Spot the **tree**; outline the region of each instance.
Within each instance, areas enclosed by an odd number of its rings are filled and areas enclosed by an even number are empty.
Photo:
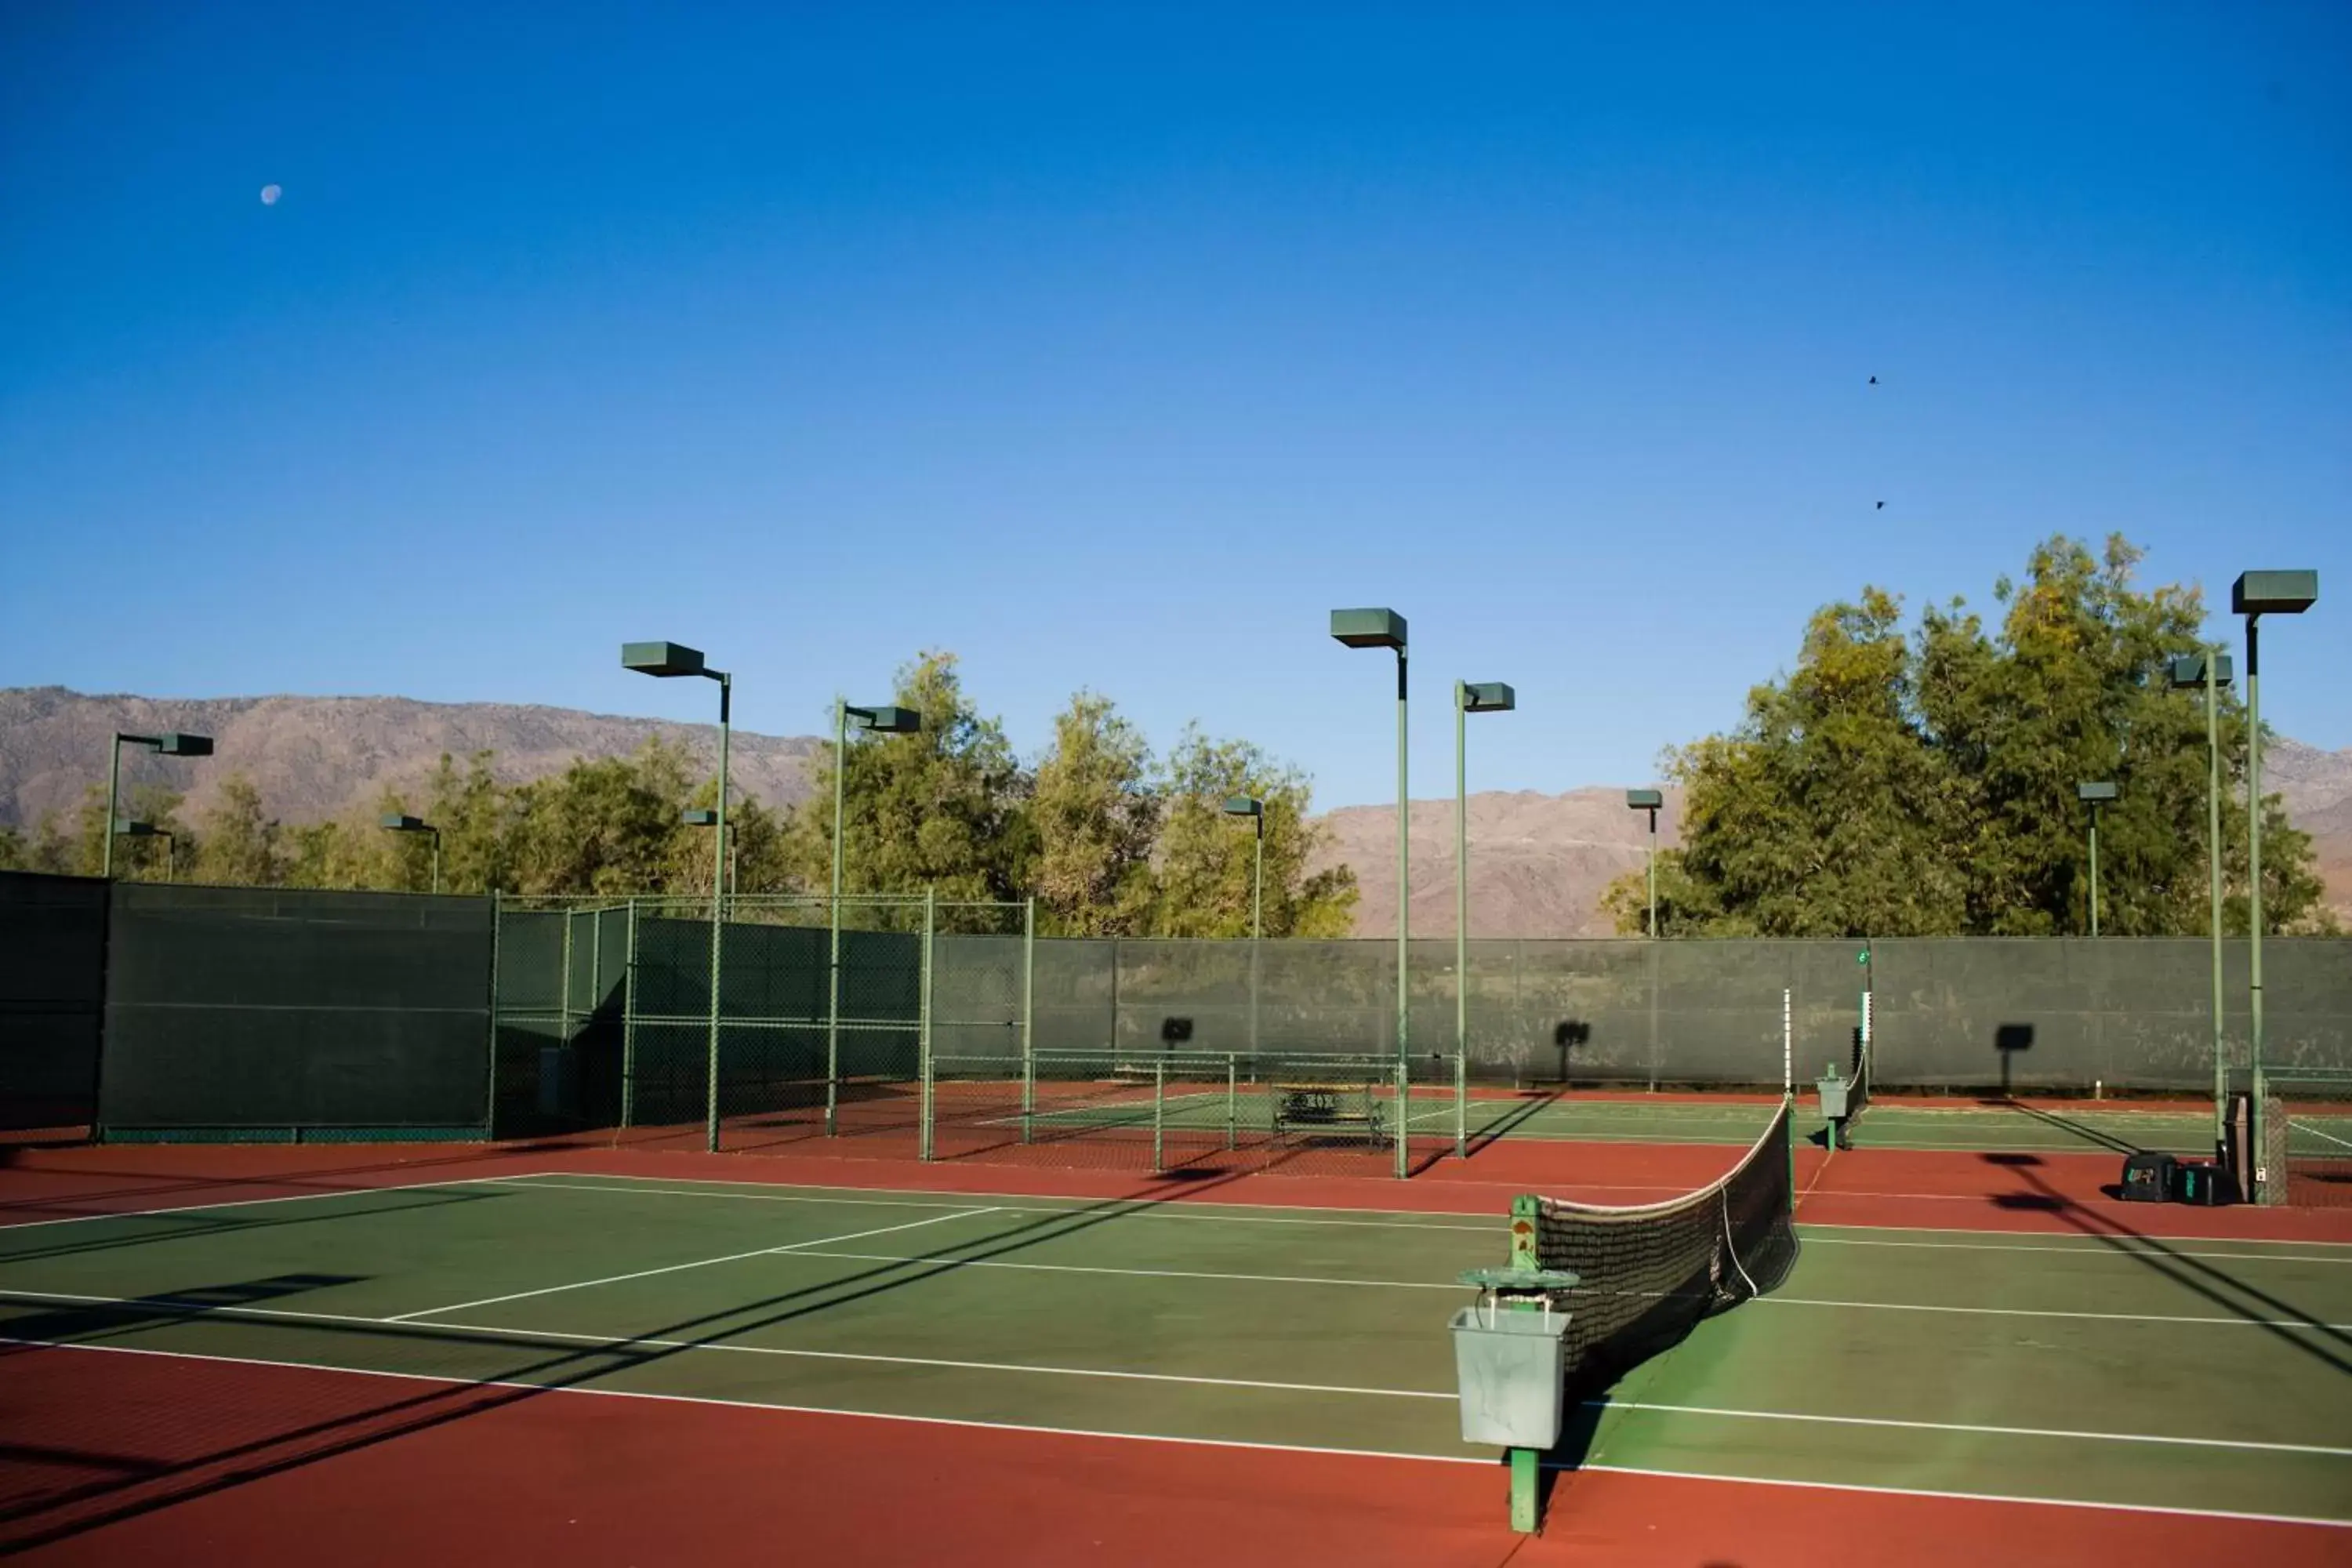
[[[962,689],[954,655],[929,651],[898,673],[895,700],[921,713],[923,728],[916,734],[859,735],[840,757],[827,750],[813,768],[814,793],[789,816],[781,847],[781,860],[795,886],[821,893],[830,887],[835,769],[844,769],[845,893],[918,894],[931,887],[943,900],[1015,900],[1026,896],[1034,841],[1024,809],[1027,782],[997,721],[981,719]]]
[[[1150,751],[1141,732],[1104,697],[1082,690],[1055,721],[1055,742],[1036,769],[1027,813],[1037,843],[1033,883],[1039,903],[1040,929],[1054,934],[1081,936],[1137,934],[1150,919],[1154,899],[1151,851],[1160,818],[1161,800],[1150,776]]]
[[[1268,936],[1335,937],[1349,935],[1358,896],[1354,872],[1344,865],[1312,872],[1307,868],[1323,845],[1323,830],[1308,822],[1311,792],[1305,776],[1244,741],[1213,741],[1194,725],[1187,729],[1167,761],[1163,822],[1157,848],[1157,899],[1151,929],[1160,935],[1178,937],[1236,937],[1249,934],[1255,846],[1250,829],[1223,813],[1223,801],[1236,795],[1255,795],[1264,803],[1264,933]]]
[[[422,815],[440,830],[443,858],[442,886],[446,892],[481,894],[495,889],[516,890],[513,865],[520,815],[527,802],[499,784],[493,771],[493,753],[485,750],[471,754],[462,773],[448,753],[443,753],[423,791],[425,806]]]
[[[541,894],[590,892],[621,894],[671,890],[666,873],[685,858],[676,841],[686,830],[679,820],[690,791],[693,761],[684,747],[654,739],[630,757],[576,761],[561,774],[520,786],[513,792],[515,826],[509,855],[515,891]]]
[[[2081,542],[2056,537],[2032,552],[2022,586],[2001,581],[1995,595],[2007,609],[1995,634],[1958,598],[1926,612],[1913,638],[1900,633],[1901,601],[1875,587],[1812,616],[1793,673],[1751,690],[1742,725],[1673,752],[1668,769],[1686,789],[1683,847],[1660,857],[1660,930],[1670,934],[1815,936],[2071,933],[2087,929],[2087,834],[2077,784],[2113,780],[2121,795],[2102,820],[2102,929],[2119,935],[2193,932],[2206,929],[2206,748],[2201,698],[2168,689],[2168,658],[2199,647],[2203,604],[2194,589],[2133,587],[2139,552],[2117,535],[2096,558]],[[2275,931],[2326,925],[2307,836],[2289,828],[2276,797],[2265,797],[2265,925]],[[2237,882],[2235,929],[2244,930],[2245,812],[2231,800],[2224,809],[2225,872]],[[2242,709],[2226,698],[2221,727],[2224,776],[2242,792],[2247,731]],[[1642,929],[1641,875],[1633,872],[1603,893],[1621,931]]]
[[[278,823],[265,815],[259,793],[247,775],[236,771],[224,779],[217,800],[202,816],[194,857],[194,880],[215,886],[281,886],[287,867]]]

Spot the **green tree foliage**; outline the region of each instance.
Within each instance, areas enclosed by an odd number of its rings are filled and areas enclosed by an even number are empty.
[[[231,773],[223,782],[216,800],[200,817],[192,880],[215,885],[272,886],[283,884],[289,862],[279,824],[267,816],[257,789],[244,773]]]
[[[2062,536],[2033,550],[2021,584],[1999,584],[2001,622],[1991,630],[1958,599],[1927,611],[1910,637],[1901,632],[1901,601],[1878,588],[1815,613],[1790,676],[1751,689],[1742,725],[1674,752],[1669,769],[1686,790],[1682,848],[1660,856],[1660,923],[1665,933],[1811,936],[2074,933],[2088,929],[2087,819],[2075,785],[2113,780],[2121,793],[2101,820],[2102,931],[2116,935],[2200,932],[2208,928],[2206,736],[2201,696],[2169,689],[2168,658],[2199,647],[2204,607],[2194,589],[2134,586],[2139,552],[2118,535],[2099,554]],[[2290,827],[2275,795],[2263,801],[2265,930],[2326,929],[2308,837]],[[2223,829],[2228,929],[2246,930],[2245,716],[2234,694],[2224,693],[2220,729],[2226,792]],[[1642,930],[1644,893],[1639,871],[1612,883],[1603,900],[1621,931]]]
[[[981,718],[962,688],[954,655],[932,651],[898,671],[895,700],[921,713],[922,729],[909,735],[855,735],[844,757],[824,752],[813,770],[814,795],[789,816],[782,847],[782,863],[796,888],[822,893],[830,887],[835,769],[844,771],[844,892],[917,893],[930,886],[946,900],[1013,900],[1024,897],[1035,843],[1025,811],[1027,782],[998,721]]]
[[[1135,934],[1150,923],[1156,897],[1150,856],[1160,820],[1161,796],[1151,775],[1152,758],[1144,737],[1105,697],[1081,691],[1056,720],[1054,743],[1037,766],[1028,810],[1037,848],[1034,875],[1041,930],[1054,934],[1092,936]]]
[[[519,786],[514,792],[513,826],[508,858],[514,877],[511,890],[530,893],[669,891],[668,872],[689,858],[677,840],[686,832],[679,819],[691,792],[696,763],[685,748],[656,739],[631,757],[576,761],[561,774]]]
[[[1224,816],[1223,802],[1235,795],[1251,795],[1264,802],[1264,933],[1268,936],[1331,937],[1349,935],[1358,894],[1354,872],[1344,866],[1310,873],[1307,868],[1322,844],[1322,829],[1309,823],[1310,790],[1303,775],[1244,741],[1213,741],[1195,727],[1188,728],[1167,761],[1163,825],[1158,845],[1156,908],[1150,929],[1159,935],[1181,937],[1237,937],[1250,933],[1254,834],[1248,821]]]

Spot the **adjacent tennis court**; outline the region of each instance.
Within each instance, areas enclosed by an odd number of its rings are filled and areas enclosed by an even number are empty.
[[[225,1463],[284,1444],[329,1451],[271,1471],[278,1510],[300,1507],[301,1475],[329,1469],[346,1423],[371,1448],[472,1415],[484,1391],[577,1391],[795,1411],[1076,1435],[1164,1466],[1157,1438],[1320,1456],[1381,1455],[1457,1467],[1494,1490],[1491,1545],[1507,1545],[1494,1454],[1460,1442],[1446,1317],[1470,1297],[1455,1276],[1504,1257],[1504,1213],[1280,1205],[1219,1199],[1214,1184],[1108,1199],[906,1188],[919,1168],[866,1185],[788,1185],[667,1176],[656,1157],[629,1176],[555,1166],[258,1201],[23,1224],[0,1230],[0,1375],[16,1387],[0,1542],[99,1552]],[[2342,1560],[2352,1528],[2352,1245],[2300,1241],[1807,1224],[1799,1205],[1800,1255],[1780,1288],[1708,1321],[1577,1413],[1551,1464],[1580,1473],[1554,1491],[1552,1538],[1574,1539],[1582,1487],[1628,1473],[1866,1489],[1835,1496],[2053,1501],[2072,1530],[2157,1509],[2280,1531],[2268,1562]],[[265,1430],[153,1394],[191,1366],[264,1380],[294,1367],[434,1380],[436,1392],[370,1394],[362,1408]],[[809,1472],[792,1458],[839,1425],[774,1426],[778,1485]]]

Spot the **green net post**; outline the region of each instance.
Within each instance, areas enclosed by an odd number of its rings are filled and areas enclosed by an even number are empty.
[[[1227,1060],[1227,1133],[1226,1147],[1230,1152],[1237,1148],[1238,1074],[1236,1058],[1228,1052]]]
[[[934,1158],[935,1147],[936,1093],[933,1058],[933,994],[936,902],[936,889],[927,885],[925,892],[919,989],[919,1158],[927,1162]]]
[[[1394,1173],[1398,1180],[1408,1179],[1410,1173],[1409,1139],[1410,1069],[1409,1060],[1400,1056],[1394,1074],[1396,1114],[1395,1119],[1395,1152]]]
[[[1155,1061],[1154,1071],[1152,1171],[1157,1174],[1164,1169],[1164,1122],[1166,1063],[1164,1057]]]
[[[635,1093],[636,1079],[636,1026],[638,986],[638,947],[639,934],[637,900],[633,897],[628,900],[626,917],[626,952],[625,960],[621,1102],[620,1125],[625,1129],[635,1126]]]
[[[1457,1051],[1454,1059],[1455,1126],[1454,1132],[1455,1152],[1457,1159],[1467,1158],[1467,1049]]]
[[[1512,1531],[1523,1534],[1536,1534],[1539,1525],[1539,1451],[1530,1448],[1507,1449],[1510,1473],[1510,1523]],[[1513,1273],[1532,1273],[1541,1268],[1538,1242],[1540,1221],[1540,1201],[1533,1194],[1518,1194],[1512,1201],[1511,1245],[1508,1267]],[[1516,1310],[1528,1310],[1524,1300]]]

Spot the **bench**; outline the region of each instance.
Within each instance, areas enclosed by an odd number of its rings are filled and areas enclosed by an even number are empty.
[[[1370,1082],[1339,1082],[1325,1080],[1276,1081],[1269,1086],[1273,1098],[1273,1131],[1277,1134],[1291,1131],[1319,1131],[1342,1127],[1354,1127],[1376,1133],[1385,1131],[1385,1122]]]

